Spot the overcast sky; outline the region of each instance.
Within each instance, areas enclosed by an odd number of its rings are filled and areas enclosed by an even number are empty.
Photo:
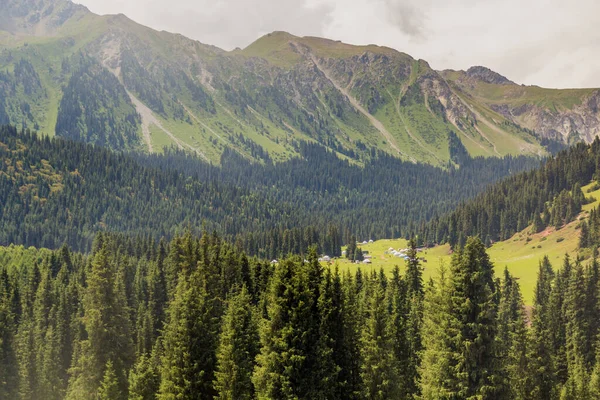
[[[298,35],[320,36],[355,44],[376,44],[388,46],[426,60],[436,69],[465,69],[473,65],[488,66],[516,82],[551,87],[600,87],[600,3],[595,0],[300,0],[76,0],[98,14],[123,13],[138,22],[156,29],[180,33],[191,38],[229,50],[238,47],[243,48],[264,34],[277,30],[283,30]]]

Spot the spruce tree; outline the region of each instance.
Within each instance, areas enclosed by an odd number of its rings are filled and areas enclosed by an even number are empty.
[[[555,385],[562,385],[567,381],[568,375],[568,364],[566,348],[567,348],[567,335],[566,328],[567,324],[566,311],[566,299],[569,286],[569,282],[571,278],[572,266],[569,256],[565,255],[562,269],[558,271],[554,283],[549,301],[549,319],[550,323],[549,330],[551,334],[553,367],[556,380]]]
[[[405,396],[411,397],[418,394],[418,368],[421,361],[420,356],[422,349],[422,341],[423,305],[424,297],[423,280],[422,276],[423,270],[419,260],[415,239],[409,242],[408,259],[406,263],[406,277],[407,287],[406,300],[408,303],[405,308],[407,313],[406,318],[406,332],[407,342],[406,367],[402,372],[405,382]]]
[[[128,400],[153,400],[157,399],[160,383],[160,365],[159,346],[155,346],[151,354],[143,354],[139,356],[137,361],[129,375],[129,391]]]
[[[234,295],[229,299],[227,309],[222,322],[220,339],[217,351],[217,367],[214,386],[217,393],[216,399],[229,400],[248,400],[254,398],[254,388],[251,380],[256,356],[259,350],[259,338],[255,312],[251,305],[251,297],[244,285],[240,292]]]
[[[318,310],[321,319],[319,329],[320,340],[318,342],[319,350],[319,357],[322,357],[323,362],[319,366],[319,383],[322,387],[321,393],[331,399],[341,399],[343,388],[345,383],[343,379],[340,375],[342,368],[347,366],[347,355],[343,354],[346,350],[344,344],[344,331],[343,298],[340,277],[336,266],[335,275],[332,274],[331,269],[327,269],[320,290],[320,296],[318,300]]]
[[[15,316],[11,309],[11,294],[8,274],[4,268],[0,268],[0,398],[11,399],[16,398],[18,386],[18,374],[14,340],[15,330]]]
[[[447,287],[443,284],[444,291],[430,291],[427,309],[434,316],[429,316],[425,325],[424,338],[431,333],[435,340],[427,338],[423,358],[421,386],[424,399],[436,398],[492,399],[496,398],[500,367],[496,358],[495,342],[497,307],[495,301],[495,285],[493,275],[493,266],[486,253],[484,244],[477,238],[469,238],[464,249],[459,249],[453,254]],[[435,311],[432,306],[439,307],[439,311]],[[433,326],[434,322],[439,328]]]
[[[493,277],[493,266],[486,252],[484,244],[477,238],[469,238],[464,248],[453,256],[451,266],[451,300],[452,310],[458,328],[453,339],[459,346],[454,350],[459,352],[456,368],[458,395],[466,398],[477,397],[484,399],[495,399],[495,382],[498,366],[495,357],[494,343],[496,331],[496,318],[497,308],[494,300],[495,294],[495,289]]]
[[[99,387],[97,396],[98,400],[118,400],[122,398],[122,394],[118,380],[112,362],[108,361],[104,372],[104,376]]]
[[[600,298],[599,294],[600,274],[600,266],[595,256],[591,263],[585,268],[585,281],[586,289],[585,298],[584,316],[586,330],[585,334],[584,347],[582,351],[587,369],[591,371],[596,361],[597,346],[598,336],[600,332],[600,320],[598,317],[600,314]]]
[[[361,289],[358,288],[358,284],[349,271],[347,271],[342,282],[343,308],[343,337],[341,345],[343,350],[338,350],[333,354],[341,371],[338,376],[340,384],[340,399],[360,399],[362,387],[362,383],[360,375],[360,368],[361,364],[360,351],[361,328],[364,323],[359,302]]]
[[[566,353],[567,379],[561,393],[561,399],[566,400],[588,398],[587,388],[589,377],[588,368],[585,361],[587,356],[584,352],[589,350],[589,346],[587,343],[587,333],[588,327],[585,317],[586,285],[583,267],[578,260],[569,277],[564,309],[566,321]]]
[[[332,381],[332,373],[328,368],[331,364],[331,351],[320,336],[321,314],[319,307],[320,288],[322,277],[322,272],[313,248],[306,263],[291,259],[285,260],[278,265],[270,289],[268,300],[268,320],[264,322],[261,332],[261,352],[257,358],[258,365],[253,375],[253,380],[259,399],[326,398],[331,389],[323,383]]]
[[[530,380],[528,386],[528,391],[532,399],[550,399],[555,398],[556,394],[555,390],[556,382],[553,359],[554,350],[552,326],[552,320],[553,312],[551,303],[553,283],[555,274],[548,257],[544,257],[539,266],[536,287],[535,287],[531,321],[531,328],[529,332],[529,347],[528,352]]]
[[[419,367],[420,383],[420,398],[424,400],[433,400],[458,398],[453,371],[457,355],[455,351],[451,336],[452,312],[450,301],[450,282],[447,269],[442,264],[436,281],[431,280],[427,286],[425,292],[423,330],[422,334],[424,351],[421,356],[422,361]]]
[[[401,394],[402,398],[411,396],[410,386],[409,382],[413,382],[413,374],[411,374],[412,362],[410,355],[411,353],[408,335],[409,311],[412,307],[411,301],[407,297],[408,293],[407,282],[400,275],[399,267],[395,266],[387,289],[386,300],[389,304],[390,320],[390,330],[393,347],[394,356],[400,381]]]
[[[90,398],[97,392],[105,373],[106,366],[110,362],[115,372],[119,390],[123,392],[126,388],[126,371],[131,366],[133,355],[133,346],[131,337],[123,283],[121,279],[116,279],[117,273],[117,267],[110,262],[107,241],[103,241],[101,246],[93,257],[87,279],[87,287],[83,298],[84,324],[87,338],[78,343],[77,358],[71,372],[67,394],[68,399]]]
[[[528,381],[527,334],[525,310],[518,283],[505,268],[500,295],[498,318],[498,329],[496,341],[497,356],[501,364],[497,385],[498,390],[496,395],[498,399],[527,399],[530,385]]]
[[[168,317],[162,338],[163,352],[161,362],[161,378],[159,399],[168,400],[181,398],[192,399],[212,399],[216,394],[213,387],[216,340],[216,331],[211,308],[212,303],[209,298],[199,269],[196,269],[189,278],[180,275],[173,299],[170,303],[167,312]]]
[[[389,317],[389,310],[386,304],[385,289],[381,282],[371,281],[370,284],[374,286],[366,308],[366,318],[361,341],[361,378],[363,386],[363,398],[370,400],[380,400],[400,397],[401,390],[398,367],[394,355],[394,345]]]

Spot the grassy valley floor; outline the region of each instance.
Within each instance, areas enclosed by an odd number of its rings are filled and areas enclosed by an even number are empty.
[[[592,188],[592,184],[582,188],[585,195],[593,201],[583,207],[582,213],[572,222],[559,229],[549,228],[540,233],[530,234],[531,226],[506,241],[493,244],[487,251],[496,268],[496,275],[500,276],[506,266],[512,275],[518,278],[526,306],[533,303],[533,293],[537,279],[538,267],[540,260],[547,255],[555,269],[561,268],[566,253],[573,259],[578,255],[584,256],[584,263],[590,261],[591,255],[589,251],[579,251],[579,225],[581,220],[588,218],[590,210],[600,205],[600,189],[587,193]],[[364,251],[368,251],[373,263],[356,265],[345,259],[334,260],[342,270],[356,271],[359,266],[364,272],[382,268],[389,275],[397,264],[403,272],[405,263],[403,259],[386,253],[390,248],[403,249],[407,247],[407,241],[403,239],[385,239],[358,246]],[[441,265],[449,266],[451,258],[451,250],[449,245],[443,245],[426,249],[419,255],[427,260],[423,264],[425,281],[435,277]]]

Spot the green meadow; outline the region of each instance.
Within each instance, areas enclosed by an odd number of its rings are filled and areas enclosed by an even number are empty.
[[[511,239],[493,244],[487,251],[496,269],[496,275],[500,277],[506,267],[512,275],[518,278],[525,303],[530,306],[533,301],[533,294],[536,282],[539,262],[544,256],[548,256],[554,268],[561,268],[566,253],[573,259],[578,256],[583,257],[584,263],[590,261],[591,255],[587,252],[580,252],[578,248],[579,238],[579,224],[581,220],[587,218],[590,210],[600,205],[600,189],[588,193],[592,185],[583,187],[584,194],[592,201],[583,207],[583,211],[576,220],[559,229],[549,228],[540,233],[530,234],[530,227],[516,234]],[[358,246],[364,251],[368,251],[372,258],[372,264],[354,264],[344,258],[333,261],[339,266],[340,270],[356,271],[359,267],[364,271],[378,270],[381,268],[389,275],[397,265],[403,273],[405,263],[402,259],[386,253],[389,248],[400,249],[406,248],[408,244],[405,239],[386,239]],[[422,263],[424,270],[424,280],[436,277],[441,265],[449,266],[452,255],[452,251],[449,245],[442,245],[426,249],[419,255],[427,260]]]

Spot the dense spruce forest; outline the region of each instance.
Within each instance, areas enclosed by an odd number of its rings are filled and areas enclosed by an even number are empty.
[[[526,314],[517,280],[507,272],[497,278],[482,241],[473,237],[455,251],[450,264],[442,268],[437,279],[424,283],[414,241],[405,267],[388,277],[381,271],[344,270],[320,265],[313,247],[305,259],[293,255],[275,264],[250,258],[212,233],[196,237],[188,232],[168,242],[99,233],[89,255],[71,252],[66,246],[54,251],[12,246],[0,250],[0,399],[136,399],[470,399],[600,399],[599,324],[599,265],[594,261],[587,268],[567,257],[559,270],[546,259],[540,263],[532,313]]]
[[[588,201],[580,188],[600,178],[600,139],[596,139],[591,145],[580,143],[550,159],[538,169],[514,175],[489,187],[475,198],[462,204],[454,211],[443,216],[433,218],[430,222],[414,232],[418,237],[420,242],[425,244],[446,243],[453,245],[463,245],[469,236],[478,236],[488,244],[507,239],[530,225],[535,232],[539,232],[550,226],[558,228],[573,220],[581,210],[581,206]],[[585,239],[585,247],[593,247],[592,242],[597,243],[598,235],[594,229],[593,239]],[[590,224],[596,224],[598,218],[595,214],[591,219]]]
[[[374,151],[373,160],[362,166],[353,165],[318,145],[298,144],[302,157],[283,163],[251,163],[231,152],[224,153],[221,166],[212,166],[184,153],[171,150],[165,156],[133,155],[113,153],[103,148],[57,138],[39,137],[34,133],[5,126],[0,131],[0,244],[20,244],[57,249],[64,243],[79,251],[89,252],[94,235],[99,231],[119,232],[131,235],[146,235],[158,240],[163,237],[170,238],[188,228],[198,233],[203,224],[207,230],[215,230],[227,240],[251,254],[271,259],[291,253],[300,254],[315,243],[319,252],[335,256],[341,255],[341,246],[353,236],[365,239],[407,236],[422,224],[450,210],[462,201],[474,196],[488,185],[513,173],[535,167],[540,160],[525,157],[496,159],[470,158],[457,148],[456,153],[461,166],[450,165],[444,170],[422,164],[407,163]]]
[[[94,144],[116,150],[134,149],[140,144],[139,127],[141,120],[125,89],[114,75],[95,60],[80,54],[62,62],[62,72],[64,76],[70,76],[60,103],[55,131],[57,135],[65,138]]]

